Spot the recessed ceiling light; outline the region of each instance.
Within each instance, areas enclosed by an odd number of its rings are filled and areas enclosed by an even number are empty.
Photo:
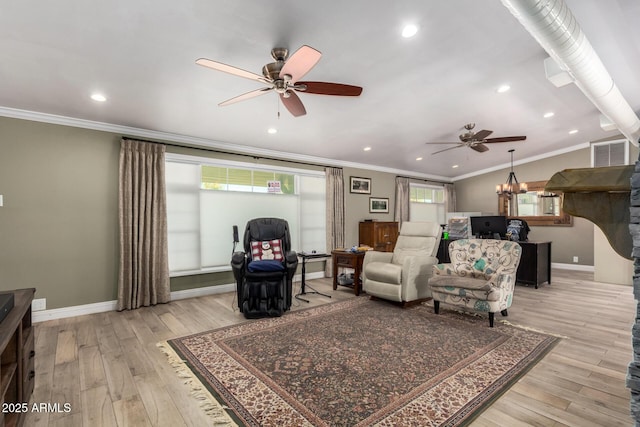
[[[460,166],[456,164],[457,165],[453,165],[452,168],[457,168]]]
[[[276,134],[278,132],[276,128],[270,128],[266,131],[270,134]]]
[[[543,115],[544,118],[548,118],[553,117],[555,113],[552,112],[548,112]]]
[[[420,161],[423,160],[423,157],[418,157],[417,156],[416,161]]]
[[[408,24],[403,28],[402,33],[402,37],[407,38],[413,37],[417,32],[418,30],[417,26],[412,24]]]
[[[101,102],[105,102],[106,101],[106,97],[103,95],[99,93],[95,93],[91,95],[91,99],[92,99],[95,101]]]
[[[509,91],[511,87],[508,85],[507,84],[500,86],[496,91],[499,93],[503,93]]]
[[[369,147],[366,147],[362,150],[365,151],[369,151],[373,148]]]
[[[576,129],[572,129],[574,130],[571,130],[567,133],[571,134],[575,134],[578,133],[578,130]]]

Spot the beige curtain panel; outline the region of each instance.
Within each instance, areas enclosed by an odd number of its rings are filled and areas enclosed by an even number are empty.
[[[410,212],[410,182],[409,178],[403,177],[395,177],[395,207],[394,218],[398,223],[398,227],[401,227],[402,223],[409,220]]]
[[[331,253],[332,250],[344,247],[345,231],[344,204],[344,185],[343,170],[339,168],[326,168],[326,231],[327,235],[326,246],[327,253]],[[325,277],[333,277],[333,266],[331,261],[327,261],[325,269]]]
[[[169,280],[166,206],[164,145],[124,139],[121,143],[119,174],[119,201],[120,259],[117,311],[128,310],[170,301],[170,287]]]
[[[445,212],[456,212],[456,197],[455,188],[453,183],[444,183],[445,199]]]

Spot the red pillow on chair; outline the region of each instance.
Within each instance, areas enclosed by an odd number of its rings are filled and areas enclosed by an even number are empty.
[[[280,239],[273,239],[275,240],[261,241],[262,242],[256,241],[251,242],[251,246],[252,258],[253,261],[264,260],[275,260],[280,261],[283,259],[282,250],[282,244]]]

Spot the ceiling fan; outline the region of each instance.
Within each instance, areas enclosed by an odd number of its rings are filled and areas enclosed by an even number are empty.
[[[461,142],[428,142],[425,144],[457,144],[456,146],[443,149],[432,153],[435,154],[457,148],[464,147],[468,147],[478,152],[485,152],[490,149],[484,144],[491,143],[495,143],[519,141],[526,140],[526,136],[516,136],[492,138],[486,138],[494,132],[490,130],[481,130],[474,133],[473,130],[475,123],[469,123],[464,126],[466,132],[458,136]]]
[[[359,96],[362,91],[362,87],[336,83],[309,81],[300,81],[300,79],[312,69],[320,59],[322,54],[314,48],[304,45],[289,57],[287,48],[272,48],[271,55],[276,62],[266,64],[262,70],[262,76],[239,68],[205,58],[196,59],[196,64],[263,83],[266,87],[254,90],[219,103],[219,106],[224,106],[265,94],[272,91],[278,93],[283,104],[292,115],[296,117],[307,114],[305,108],[295,91],[313,94],[341,96]]]

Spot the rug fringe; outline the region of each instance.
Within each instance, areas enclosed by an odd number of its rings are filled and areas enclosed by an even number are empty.
[[[552,333],[542,330],[535,328],[520,325],[511,323],[507,320],[501,319],[497,320],[497,321],[506,325],[510,326],[524,330],[543,334],[552,336],[557,338],[566,339],[570,339],[570,337],[558,334]]]
[[[214,426],[237,427],[237,425],[229,416],[225,411],[228,407],[219,403],[194,375],[184,362],[165,340],[156,344],[159,349],[167,358],[169,363],[175,371],[179,378],[184,379],[183,383],[189,386],[190,390],[190,396],[199,401],[199,406],[212,421]]]
[[[570,337],[558,334],[553,333],[538,329],[526,326],[515,324],[505,319],[496,319],[496,321],[504,324],[510,326],[527,331],[539,333],[563,339],[570,339]],[[452,309],[451,311],[461,314],[474,316],[475,317],[485,317],[486,313],[481,314],[477,312],[461,310],[459,309]]]

